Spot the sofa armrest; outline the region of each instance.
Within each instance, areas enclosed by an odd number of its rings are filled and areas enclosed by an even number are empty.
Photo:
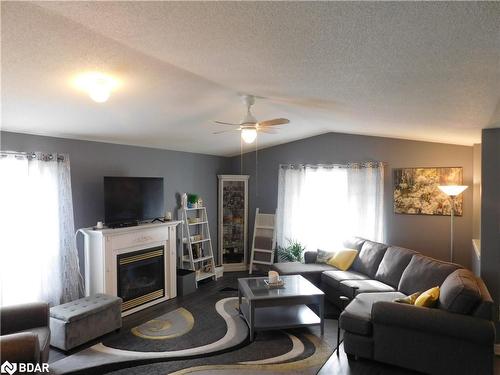
[[[21,362],[38,363],[40,358],[40,353],[39,342],[37,334],[29,332],[24,332],[8,335],[0,336],[0,356],[3,362],[7,360],[12,363],[14,362],[18,363]]]
[[[316,263],[317,257],[317,252],[313,251],[307,251],[305,252],[304,253],[304,263]]]
[[[36,327],[45,327],[49,325],[49,307],[47,303],[39,302],[3,307],[0,310],[0,334],[3,335],[17,332]]]
[[[394,326],[424,332],[428,332],[429,334],[442,335],[455,338],[467,340],[480,344],[488,344],[493,346],[495,338],[495,331],[493,322],[483,319],[461,314],[451,313],[441,309],[421,307],[393,302],[380,301],[373,304],[372,309],[372,321],[375,329],[376,325]]]

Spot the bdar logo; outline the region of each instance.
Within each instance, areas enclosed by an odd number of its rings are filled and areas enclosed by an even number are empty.
[[[11,375],[15,373],[17,369],[17,364],[13,363],[8,362],[10,361],[6,361],[1,365],[0,369],[1,373],[7,373]]]

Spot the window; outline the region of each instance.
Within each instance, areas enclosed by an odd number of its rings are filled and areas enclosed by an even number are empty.
[[[277,220],[277,237],[278,245],[285,246],[290,239],[296,240],[305,245],[307,250],[312,251],[319,249],[335,249],[341,247],[343,240],[350,236],[355,235],[378,241],[383,241],[383,163],[366,163],[343,166],[334,165],[300,166],[287,165],[280,166]]]
[[[46,301],[54,305],[79,297],[81,286],[77,254],[73,239],[74,227],[68,157],[59,155],[7,153],[0,154],[0,173],[2,180],[0,187],[0,226],[2,233],[0,237],[1,260],[0,265],[0,305],[8,305],[36,301]]]

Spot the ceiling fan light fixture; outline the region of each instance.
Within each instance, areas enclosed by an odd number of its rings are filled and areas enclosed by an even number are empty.
[[[255,129],[242,129],[241,132],[241,137],[245,143],[250,144],[254,142],[257,136],[257,130]]]
[[[110,76],[100,72],[88,72],[78,75],[75,79],[75,85],[80,89],[86,92],[92,100],[98,103],[102,103],[107,101],[110,97],[111,93],[118,85],[118,81],[114,78]]]

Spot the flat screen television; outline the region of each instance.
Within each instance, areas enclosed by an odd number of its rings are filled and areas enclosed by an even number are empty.
[[[104,183],[105,223],[109,226],[118,226],[125,223],[129,224],[151,220],[156,218],[163,217],[165,212],[164,201],[163,178],[149,177],[112,177],[104,176]]]

